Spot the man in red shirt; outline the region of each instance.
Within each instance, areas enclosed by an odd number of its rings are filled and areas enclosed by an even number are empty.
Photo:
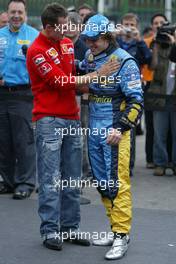
[[[88,240],[80,238],[78,230],[80,221],[79,182],[81,174],[81,164],[82,154],[79,112],[76,101],[75,94],[76,86],[89,83],[99,76],[106,76],[117,70],[118,66],[118,62],[109,62],[102,66],[99,70],[83,76],[74,76],[75,72],[74,65],[74,51],[73,44],[70,39],[64,38],[63,34],[67,25],[67,13],[63,6],[56,4],[50,4],[45,9],[42,14],[41,18],[44,29],[28,50],[27,59],[27,66],[30,76],[34,98],[33,120],[36,121],[36,136],[37,160],[39,187],[39,214],[41,218],[41,225],[40,230],[44,246],[51,249],[61,250],[63,234],[69,240],[76,244],[87,246],[90,244]]]

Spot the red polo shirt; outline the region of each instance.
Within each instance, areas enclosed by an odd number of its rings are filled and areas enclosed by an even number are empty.
[[[66,38],[62,40],[57,42],[53,42],[48,39],[43,33],[40,33],[28,50],[27,55],[27,66],[29,73],[34,97],[33,120],[34,121],[46,116],[54,116],[66,119],[79,119],[79,108],[78,108],[75,96],[75,81],[74,74],[75,76],[74,57],[74,49],[73,44],[70,39]]]

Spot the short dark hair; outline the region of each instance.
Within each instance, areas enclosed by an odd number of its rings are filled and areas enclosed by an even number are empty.
[[[82,23],[82,22],[81,18],[77,12],[69,12],[68,15],[69,20],[70,18],[71,23],[76,24],[74,25],[78,25]]]
[[[26,0],[10,0],[8,3],[7,7],[9,7],[9,5],[13,2],[19,3],[23,3],[26,9]]]
[[[49,24],[53,26],[57,24],[58,22],[58,18],[60,17],[64,17],[64,18],[68,16],[68,13],[66,9],[61,5],[57,3],[51,3],[53,4],[48,4],[44,9],[41,16],[41,18],[42,24],[44,29],[48,23]]]
[[[83,20],[83,24],[86,24],[89,19],[90,18],[95,15],[96,15],[96,12],[93,11],[91,12],[85,16]]]
[[[91,11],[93,11],[93,9],[90,5],[86,4],[84,4],[80,6],[79,5],[78,12],[82,9],[87,9]]]
[[[145,27],[142,33],[143,35],[149,33],[151,30],[152,32],[152,27],[150,26],[146,26],[148,27]]]
[[[167,23],[168,21],[168,20],[166,16],[164,14],[160,13],[157,13],[153,15],[151,19],[151,24],[153,24],[153,22],[156,17],[160,17],[164,18]]]
[[[106,40],[115,47],[118,48],[119,46],[117,42],[115,34],[112,33],[114,32],[108,32],[104,34],[99,35],[102,37],[102,38]]]
[[[135,19],[137,24],[139,24],[140,21],[138,16],[136,14],[132,13],[126,13],[121,19],[121,23],[123,23],[123,20],[128,20]]]

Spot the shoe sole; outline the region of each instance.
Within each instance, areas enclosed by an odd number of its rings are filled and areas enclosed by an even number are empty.
[[[67,240],[64,242],[69,242],[75,245],[77,245],[85,247],[88,247],[92,244],[88,243],[83,243],[85,242],[82,243],[75,240]]]
[[[62,249],[62,245],[58,246],[59,247],[54,247],[49,245],[43,244],[43,246],[49,249],[54,250],[61,251]]]
[[[128,247],[124,254],[120,257],[116,258],[106,258],[106,257],[105,255],[105,259],[111,261],[112,260],[116,260],[121,259],[126,255],[129,248],[130,238],[129,238],[127,242],[128,246]]]
[[[122,259],[127,253],[127,250],[121,257],[115,258],[106,258],[105,256],[105,259],[109,261]]]
[[[15,195],[14,194],[12,198],[15,200],[22,200],[26,199],[30,197],[30,196],[31,195],[23,196],[19,195],[21,196]]]
[[[94,246],[101,247],[112,246],[113,244],[113,242],[108,244],[94,244],[94,242],[91,244]]]

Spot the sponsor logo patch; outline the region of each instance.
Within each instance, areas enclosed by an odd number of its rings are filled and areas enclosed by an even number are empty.
[[[87,61],[88,59],[88,63],[93,63],[94,59],[93,53],[92,55],[91,52],[88,56]]]
[[[38,69],[42,76],[43,75],[44,76],[45,75],[52,70],[52,66],[48,63],[47,62],[45,63],[41,66],[38,68]]]
[[[133,82],[136,78],[135,74],[131,74],[131,79]]]
[[[7,39],[5,37],[1,37],[3,38],[0,38],[0,45],[5,45],[3,46],[7,45]]]
[[[23,56],[24,58],[24,55],[21,48],[20,50],[19,48],[17,55],[17,56],[21,56],[19,57]]]
[[[43,55],[41,54],[36,55],[33,59],[32,59],[35,65],[37,65],[37,66],[46,61]]]
[[[54,60],[54,63],[57,64],[55,65],[60,64],[60,60],[58,58]]]
[[[62,44],[61,47],[62,54],[74,54],[74,49],[72,44]]]
[[[46,54],[53,60],[57,58],[58,54],[58,53],[54,48],[50,48],[50,49],[46,51]]]
[[[127,88],[131,89],[136,88],[140,88],[141,86],[141,81],[139,80],[133,80],[135,81],[131,81],[127,82]]]
[[[32,42],[29,40],[22,40],[18,39],[17,42],[17,44],[24,45],[28,45]]]

